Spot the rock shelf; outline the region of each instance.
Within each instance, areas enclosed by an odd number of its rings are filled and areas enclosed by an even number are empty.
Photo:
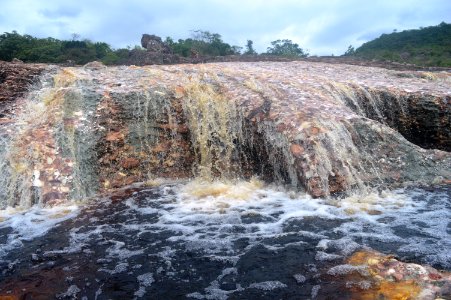
[[[53,203],[92,196],[99,192],[158,177],[183,178],[202,176],[208,180],[259,177],[320,197],[376,187],[390,188],[410,184],[432,184],[449,183],[451,166],[451,126],[450,121],[451,75],[447,72],[399,71],[352,65],[297,61],[293,62],[217,63],[191,65],[106,67],[92,62],[84,67],[57,68],[56,75],[47,80],[48,87],[29,97],[28,102],[46,107],[37,115],[28,119],[21,113],[3,127],[21,129],[11,135],[6,152],[13,152],[17,155],[3,155],[3,164],[9,168],[0,177],[15,178],[15,182],[7,182],[0,195],[9,195],[7,205],[14,205],[21,186],[33,181],[34,202]],[[28,136],[31,143],[22,143]],[[30,154],[30,146],[37,150]]]

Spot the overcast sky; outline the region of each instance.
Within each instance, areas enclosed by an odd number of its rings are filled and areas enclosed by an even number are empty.
[[[191,37],[191,30],[199,29],[221,34],[224,41],[233,45],[244,46],[249,38],[253,41],[258,52],[265,52],[271,41],[278,39],[291,39],[312,54],[323,55],[342,55],[349,45],[358,46],[385,33],[391,33],[394,29],[403,30],[436,25],[443,21],[451,24],[451,0],[332,0],[328,1],[318,0],[197,0],[129,0],[125,1],[115,0],[0,0],[0,32],[11,32],[12,30],[40,37],[53,37],[63,39],[70,39],[73,33],[95,41],[104,41],[116,48],[121,47],[139,45],[142,33],[156,34],[162,37],[170,36],[175,39]]]

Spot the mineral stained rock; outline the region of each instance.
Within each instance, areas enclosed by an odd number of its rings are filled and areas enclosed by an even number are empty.
[[[25,112],[17,118],[28,121],[7,123],[8,128],[21,127],[10,138],[7,149],[16,155],[3,155],[4,171],[0,178],[11,178],[0,190],[10,205],[15,205],[14,198],[31,182],[39,182],[38,186],[30,186],[37,200],[54,202],[91,196],[98,192],[157,177],[184,178],[200,176],[210,180],[221,178],[248,178],[254,175],[307,192],[316,197],[376,186],[395,187],[409,183],[424,184],[449,182],[451,175],[450,99],[451,74],[444,72],[393,71],[380,68],[309,62],[261,62],[257,63],[216,63],[201,65],[148,66],[144,67],[61,68],[38,94],[30,97],[29,102],[46,109],[34,111],[35,116],[27,118]]]
[[[412,263],[405,263],[395,259],[391,256],[387,256],[374,251],[358,251],[348,258],[347,264],[340,265],[332,267],[328,272],[336,283],[338,282],[353,293],[351,299],[422,299],[426,300],[441,299],[440,295],[449,295],[451,288],[451,274],[448,272],[440,272],[433,268]],[[333,287],[337,289],[341,287]]]
[[[0,61],[0,125],[6,121],[6,115],[14,109],[14,101],[26,93],[29,87],[35,83],[37,78],[45,68],[45,66],[41,64],[24,64],[20,62],[10,63]],[[5,118],[2,122],[1,118]]]

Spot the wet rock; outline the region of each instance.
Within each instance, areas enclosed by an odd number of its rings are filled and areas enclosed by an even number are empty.
[[[105,140],[109,142],[113,142],[120,141],[124,139],[124,134],[120,132],[112,132],[108,133],[105,139]]]
[[[391,256],[386,256],[380,253],[373,251],[358,251],[348,258],[348,265],[334,267],[335,269],[339,268],[346,269],[358,268],[366,272],[345,272],[334,274],[335,277],[339,277],[347,283],[352,282],[357,283],[352,285],[346,284],[347,288],[351,290],[357,299],[430,299],[432,300],[443,295],[449,295],[448,287],[451,281],[451,275],[447,272],[440,272],[428,266],[423,266],[415,264],[402,262],[395,259]],[[358,282],[369,282],[369,285],[363,285]]]
[[[19,97],[25,94],[30,86],[37,81],[38,76],[46,69],[46,66],[42,64],[35,64],[9,63],[0,61],[0,117],[6,113],[12,110],[13,102]]]
[[[449,107],[449,74],[423,75],[413,72],[400,77],[398,71],[347,65],[304,62],[270,63],[230,63],[224,64],[129,67],[105,67],[94,62],[82,68],[62,68],[53,78],[53,85],[45,105],[47,113],[31,118],[29,131],[15,137],[15,166],[24,172],[20,178],[26,184],[33,181],[33,172],[24,171],[37,169],[41,172],[33,193],[45,202],[88,197],[102,191],[157,177],[184,178],[200,175],[213,179],[248,178],[255,176],[307,192],[316,197],[345,193],[354,189],[365,191],[368,186],[396,187],[408,184],[440,184],[450,181],[451,155],[446,151],[450,140]],[[7,116],[4,126],[16,126]]]
[[[304,148],[301,146],[296,144],[292,144],[290,147],[290,150],[292,154],[296,157],[300,157],[304,152]]]
[[[121,161],[121,166],[125,169],[132,169],[138,167],[140,165],[140,161],[138,159],[131,157],[127,158],[126,158]]]
[[[83,68],[87,70],[101,70],[106,68],[106,67],[102,62],[96,61],[92,61],[94,62],[90,62],[84,65]]]

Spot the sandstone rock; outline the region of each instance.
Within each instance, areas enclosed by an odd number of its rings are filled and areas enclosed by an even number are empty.
[[[419,72],[402,72],[368,67],[307,62],[263,63],[228,63],[201,65],[153,66],[126,68],[120,67],[80,68],[62,69],[58,76],[66,76],[70,70],[72,80],[63,85],[56,85],[51,92],[60,97],[48,107],[53,111],[43,119],[37,119],[29,131],[16,142],[17,153],[26,153],[31,142],[35,148],[29,160],[31,165],[42,170],[42,187],[46,194],[52,191],[66,191],[61,187],[71,187],[70,194],[93,195],[100,190],[124,186],[134,180],[145,180],[149,174],[156,177],[187,178],[206,169],[212,178],[249,177],[256,175],[264,179],[305,191],[317,197],[375,186],[389,188],[412,184],[437,184],[450,182],[451,153],[430,148],[449,150],[451,138],[450,125],[450,74],[431,75],[426,80]],[[68,195],[48,194],[47,199],[59,199]],[[53,138],[56,131],[62,139],[58,144]],[[66,179],[56,178],[55,169]]]
[[[120,132],[109,132],[106,136],[106,141],[113,142],[119,141],[124,139],[124,134]]]
[[[301,146],[296,144],[292,144],[290,147],[290,150],[292,154],[296,157],[300,157],[304,152],[304,148]]]
[[[15,100],[26,92],[29,87],[36,81],[38,76],[45,70],[46,66],[41,64],[25,64],[9,63],[0,61],[0,117],[11,110]]]
[[[125,169],[132,169],[138,167],[140,165],[140,161],[138,159],[131,157],[130,157],[123,159],[121,162],[121,166]]]

